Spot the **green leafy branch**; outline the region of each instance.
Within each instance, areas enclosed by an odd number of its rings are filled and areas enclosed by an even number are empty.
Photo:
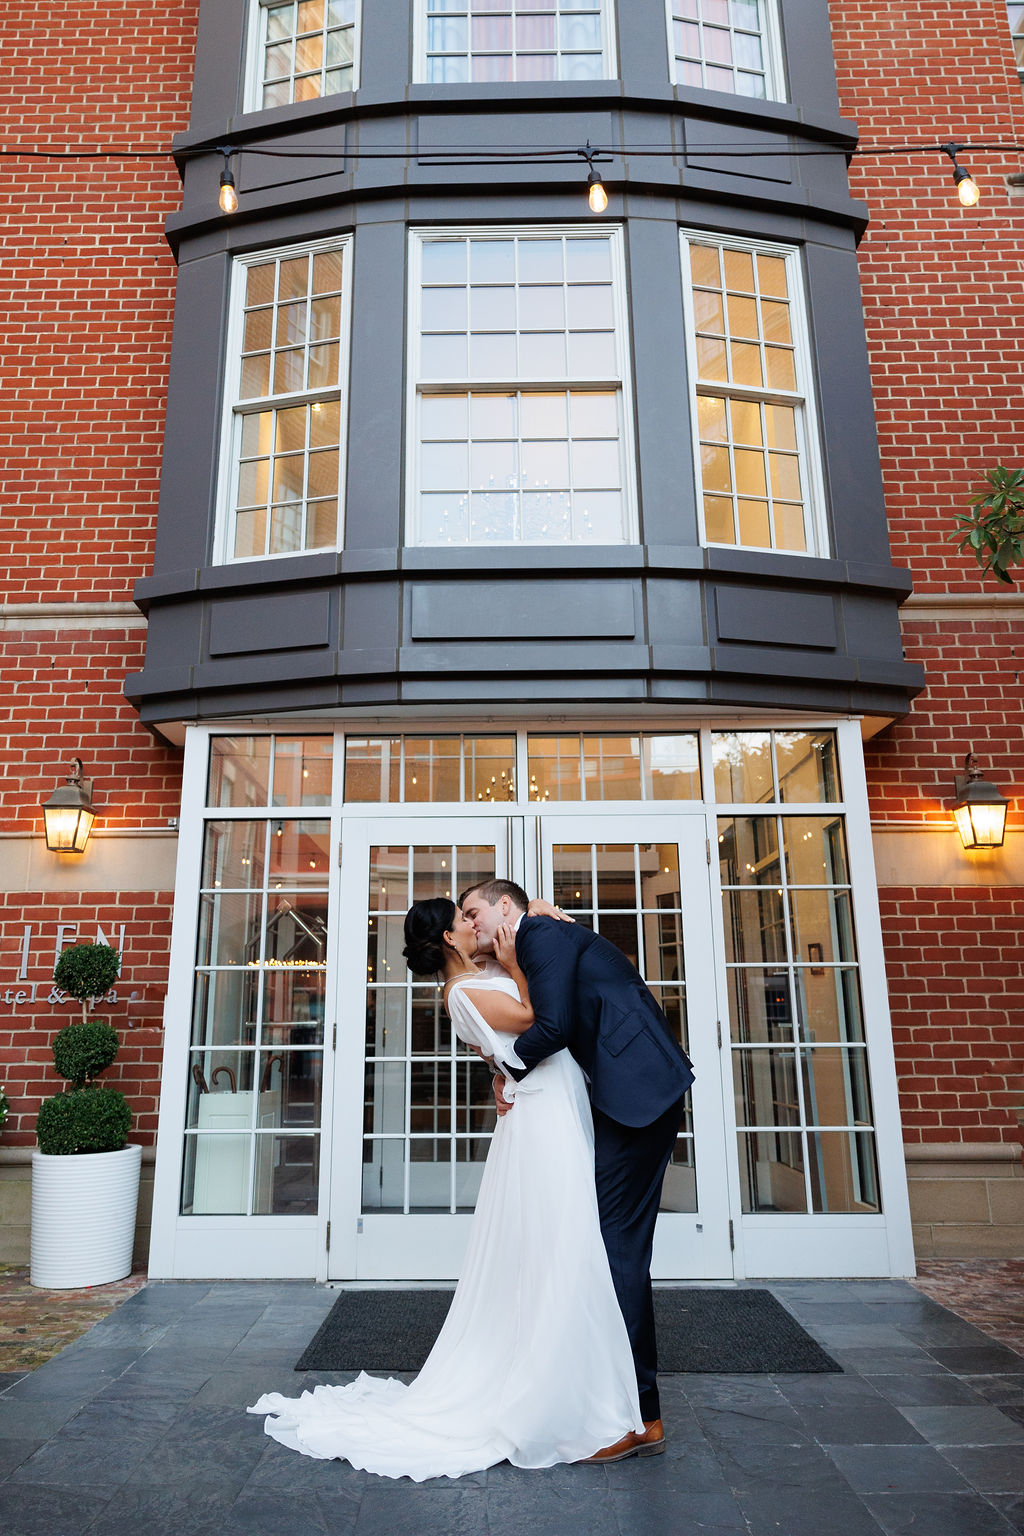
[[[1024,470],[1010,470],[1001,465],[985,472],[986,487],[970,498],[972,512],[956,514],[960,526],[949,537],[958,541],[958,549],[972,552],[983,572],[990,572],[1003,584],[1014,585],[1007,568],[1024,564]]]

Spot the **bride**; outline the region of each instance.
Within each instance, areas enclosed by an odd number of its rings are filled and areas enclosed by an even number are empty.
[[[345,1459],[354,1466],[388,1477],[456,1477],[506,1460],[519,1467],[538,1468],[587,1458],[631,1431],[643,1432],[633,1358],[602,1243],[594,1182],[592,1118],[583,1073],[564,1048],[536,1066],[520,1084],[505,1076],[504,1095],[518,1107],[498,1120],[485,1165],[462,1274],[445,1323],[423,1368],[411,1384],[361,1375],[348,1386],[319,1386],[295,1399],[268,1393],[247,1411],[266,1414],[265,1432],[308,1457]],[[510,926],[499,930],[493,959],[477,968],[475,930],[452,900],[436,898],[414,904],[405,920],[406,958],[414,975],[444,975],[446,1005],[458,1038],[500,1067],[522,1068],[513,1045],[534,1017]]]

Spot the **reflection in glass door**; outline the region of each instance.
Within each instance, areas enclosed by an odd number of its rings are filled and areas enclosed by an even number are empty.
[[[728,1238],[728,1198],[720,1104],[720,1054],[718,1049],[705,816],[597,816],[593,812],[585,817],[544,818],[541,823],[544,871],[556,903],[621,949],[637,968],[662,1007],[679,1042],[692,1058],[697,1075],[663,1187],[655,1251],[655,1276],[722,1277],[733,1273]],[[578,841],[581,831],[596,840]]]
[[[495,1119],[489,1069],[455,1039],[436,980],[411,977],[402,955],[404,916],[413,902],[443,895],[455,901],[463,890],[506,870],[507,833],[505,820],[463,818],[451,820],[351,822],[346,828],[342,910],[365,914],[361,954],[358,916],[343,932],[335,1125],[341,1135],[353,1121],[360,1126],[358,1189],[337,1164],[332,1210],[331,1273],[366,1278],[442,1278],[457,1275]],[[354,1085],[362,1085],[358,1104]]]

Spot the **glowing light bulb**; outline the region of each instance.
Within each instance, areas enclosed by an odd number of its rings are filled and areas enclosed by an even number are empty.
[[[592,168],[588,178],[588,201],[591,211],[595,213],[602,213],[608,208],[608,196],[598,171]]]

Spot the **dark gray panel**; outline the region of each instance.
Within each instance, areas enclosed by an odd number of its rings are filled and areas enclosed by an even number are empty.
[[[807,247],[805,260],[813,353],[816,363],[823,459],[832,526],[833,550],[838,557],[882,564],[890,559],[881,474],[855,251],[813,243]]]
[[[828,7],[827,0],[779,0],[779,6],[788,89],[788,99],[798,104],[810,115],[837,113],[839,109]]]
[[[271,592],[259,597],[223,600],[212,608],[208,651],[211,656],[260,653],[325,646],[331,641],[330,592],[287,593]]]
[[[393,653],[401,641],[400,620],[401,588],[397,582],[367,582],[348,583],[345,595],[343,625],[343,653],[373,649]]]
[[[704,646],[705,632],[702,583],[697,580],[656,578],[652,576],[645,583],[646,609],[649,637],[652,645],[674,647]]]
[[[195,128],[234,115],[240,103],[245,42],[246,13],[250,8],[246,0],[200,0],[191,113],[191,123]]]
[[[715,173],[754,180],[788,183],[793,180],[792,158],[785,153],[767,154],[764,150],[778,147],[778,135],[734,123],[724,124],[719,120],[695,118],[688,121],[685,128],[686,160],[688,165]],[[715,152],[727,149],[728,153]]]
[[[636,633],[633,587],[626,583],[614,584],[579,579],[575,581],[518,584],[509,581],[443,582],[416,584],[411,587],[410,637],[415,641],[479,637],[533,640],[544,638],[628,638]]]
[[[397,550],[403,542],[403,446],[405,411],[404,378],[406,267],[406,230],[400,222],[360,228],[354,243],[353,295],[345,538],[348,550],[390,547]]]
[[[220,442],[222,353],[220,342],[225,323],[229,262],[223,254],[184,264],[178,274],[162,464],[161,486],[154,565],[156,571],[205,566],[211,556],[214,495]]]
[[[412,4],[410,0],[364,0],[359,79],[360,99],[377,96],[394,97],[402,95],[412,77]]]
[[[752,587],[720,588],[716,592],[717,631],[719,640],[754,643],[760,646],[835,649],[837,642],[834,600],[831,596]]]
[[[457,114],[422,115],[418,120],[417,145],[420,155],[461,145],[472,145],[479,148],[508,149],[510,142],[510,117],[515,116],[515,147],[535,145],[549,148],[553,145],[582,146],[589,142],[596,146],[607,146],[613,142],[613,125],[610,111],[600,109],[573,111],[574,97],[563,90],[548,104],[549,111],[486,113],[475,114],[470,107]]]
[[[629,223],[627,246],[629,304],[632,324],[631,357],[636,418],[638,485],[640,500],[641,541],[648,544],[694,546],[699,540],[690,418],[678,223],[672,217],[663,219],[634,219]]]

